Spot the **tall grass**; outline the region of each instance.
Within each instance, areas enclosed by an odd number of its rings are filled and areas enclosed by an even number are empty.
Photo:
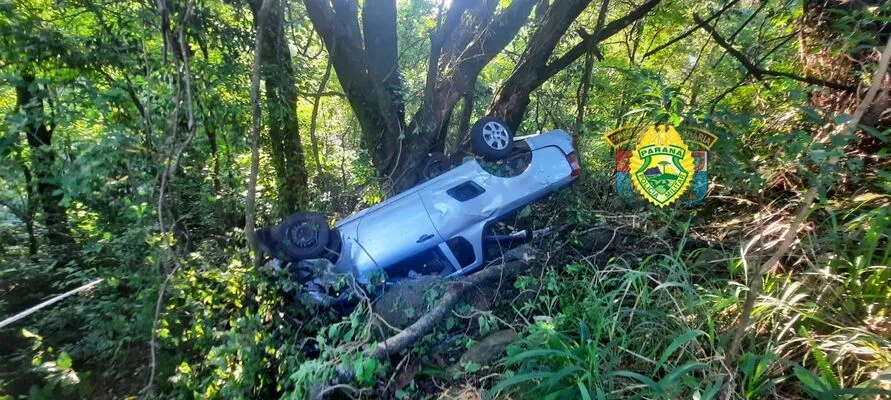
[[[712,398],[721,386],[719,354],[715,350],[716,333],[711,319],[697,318],[708,313],[708,303],[699,296],[700,290],[679,258],[658,255],[650,257],[636,267],[629,266],[619,260],[605,268],[598,268],[589,263],[568,265],[562,272],[550,270],[544,278],[545,292],[538,297],[539,306],[556,300],[559,309],[548,319],[529,328],[525,337],[511,349],[505,364],[513,371],[490,391],[492,396],[510,392],[540,394],[548,398],[608,398],[643,396],[661,398],[693,397]],[[535,304],[528,304],[527,309],[535,309]]]
[[[861,304],[887,291],[887,284],[867,288],[862,283],[852,288],[852,274],[860,273],[864,283],[870,283],[887,269],[845,270],[834,267],[843,260],[850,265],[865,265],[862,252],[851,259],[849,253],[805,270],[768,275],[752,316],[752,325],[743,344],[742,357],[729,366],[724,357],[731,329],[735,326],[747,288],[744,282],[727,278],[745,279],[741,260],[729,258],[726,270],[705,270],[675,254],[653,255],[635,264],[616,258],[602,268],[586,262],[546,271],[538,297],[519,308],[522,313],[545,314],[528,327],[521,340],[509,349],[504,377],[488,393],[489,397],[606,399],[611,398],[717,398],[729,394],[733,398],[755,399],[782,393],[786,397],[841,398],[886,395],[891,376],[891,342],[863,325],[861,318],[839,312],[841,292],[861,290],[853,299]],[[887,236],[876,244],[885,246],[881,256],[887,261]]]

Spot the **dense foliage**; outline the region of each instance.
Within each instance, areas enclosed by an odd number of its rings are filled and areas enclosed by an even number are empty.
[[[0,398],[325,398],[783,398],[849,398],[891,396],[891,145],[891,75],[879,76],[877,97],[854,114],[882,63],[880,57],[891,34],[891,5],[883,1],[485,0],[163,0],[135,2],[0,0],[0,315],[4,319],[58,294],[101,278],[101,284],[0,329]],[[297,209],[321,211],[335,221],[414,183],[418,167],[428,152],[458,153],[467,147],[468,124],[485,115],[500,115],[521,134],[559,128],[573,132],[586,170],[580,183],[518,215],[521,224],[554,232],[532,244],[540,252],[520,278],[499,284],[489,308],[462,302],[435,330],[406,351],[384,360],[368,356],[366,346],[381,340],[373,298],[346,312],[296,303],[288,272],[256,265],[244,226],[273,224]],[[613,154],[601,134],[618,126],[656,123],[699,126],[720,136],[709,163],[710,197],[697,207],[628,207],[616,196]],[[460,352],[505,327],[520,333],[501,358],[489,364],[459,361]],[[801,207],[803,220],[776,263],[763,265],[777,251]],[[251,181],[253,122],[259,122],[259,177]],[[443,291],[436,287],[423,295],[428,307]],[[256,209],[245,198],[255,183]]]

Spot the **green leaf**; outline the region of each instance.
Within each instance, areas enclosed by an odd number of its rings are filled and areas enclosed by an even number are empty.
[[[606,375],[608,377],[622,377],[631,379],[639,382],[651,388],[653,391],[662,393],[661,387],[654,381],[650,378],[635,372],[631,371],[623,370],[617,371],[611,372]]]
[[[517,375],[502,381],[487,393],[487,398],[491,398],[505,389],[515,386],[528,381],[539,380],[545,379],[551,377],[554,373],[545,371],[543,372],[534,372]]]
[[[721,375],[719,375],[714,383],[707,388],[702,396],[702,400],[709,400],[715,398],[722,386],[725,378]]]
[[[682,335],[677,337],[663,352],[657,364],[656,369],[657,370],[662,367],[671,355],[679,348],[688,342],[693,340],[697,338],[698,336],[705,335],[705,332],[698,330],[692,330]]]
[[[469,362],[465,364],[464,365],[464,369],[466,372],[473,373],[478,371],[481,369],[481,365],[477,363],[473,362]]]
[[[804,390],[813,396],[819,399],[831,398],[827,393],[831,388],[817,376],[812,372],[806,369],[796,366],[794,369],[794,374]]]
[[[58,359],[56,361],[56,366],[63,370],[68,370],[72,369],[73,361],[68,353],[63,351],[59,355]]]
[[[577,384],[581,396],[583,400],[592,400],[591,396],[588,390],[586,385],[581,381],[578,381]]]
[[[505,364],[511,365],[519,363],[527,359],[549,356],[554,356],[570,358],[578,361],[578,359],[570,353],[566,351],[549,349],[534,349],[532,350],[528,350],[506,359]]]
[[[561,380],[570,375],[577,372],[584,372],[584,369],[575,365],[571,365],[563,368],[555,373],[547,382],[546,386],[552,387],[561,381]]]
[[[670,386],[679,378],[688,374],[693,371],[704,368],[707,364],[700,362],[690,362],[673,370],[661,380],[658,384],[660,388],[664,389]]]

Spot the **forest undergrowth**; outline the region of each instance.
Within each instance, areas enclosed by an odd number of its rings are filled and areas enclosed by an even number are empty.
[[[382,363],[363,355],[363,346],[375,342],[373,305],[364,302],[347,315],[294,303],[286,294],[291,284],[281,272],[254,269],[235,256],[229,259],[209,258],[220,253],[210,244],[185,257],[186,267],[173,287],[159,329],[161,361],[159,391],[186,397],[306,397],[487,398],[491,397],[600,398],[857,398],[881,396],[889,387],[891,348],[887,310],[887,269],[867,266],[888,264],[887,242],[875,237],[887,217],[887,197],[864,194],[844,212],[827,203],[816,207],[792,251],[765,278],[736,360],[726,358],[754,266],[776,246],[795,201],[783,206],[765,207],[741,197],[720,197],[708,201],[702,208],[646,211],[599,208],[603,183],[586,182],[535,208],[528,222],[539,228],[549,225],[556,232],[534,242],[535,256],[527,272],[514,281],[499,282],[492,307],[483,311],[468,302],[409,352]],[[126,330],[124,318],[138,321],[140,310],[98,318],[127,283],[111,280],[111,284],[46,315],[44,329],[52,329],[56,312],[96,315],[90,335],[106,335],[101,341],[89,336],[71,340],[109,346],[100,351],[82,347],[71,353],[58,350],[32,331],[23,332],[32,350],[20,355],[49,381],[31,396],[50,397],[63,393],[104,397],[128,388],[122,385],[146,367],[147,358],[117,358],[131,347],[145,345],[113,333]],[[520,337],[507,348],[507,355],[491,365],[465,364],[447,368],[457,356],[490,333],[513,328]],[[328,385],[345,366],[356,374],[350,385]],[[89,352],[105,355],[91,364],[80,357]],[[828,241],[824,231],[846,232]],[[430,303],[437,301],[436,289],[425,295]],[[436,346],[458,335],[451,347]],[[115,360],[111,369],[98,365],[101,361]],[[142,389],[140,382],[130,382],[129,391]]]
[[[116,398],[459,399],[879,399],[891,397],[891,76],[891,3],[881,1],[587,0],[440,1],[436,0],[231,0],[127,2],[0,0],[0,318],[12,317],[53,296],[101,279],[95,287],[0,327],[0,400]],[[496,115],[519,136],[557,129],[571,132],[584,171],[576,183],[503,223],[541,233],[529,244],[503,253],[488,269],[457,282],[427,276],[406,281],[414,296],[369,287],[353,308],[317,307],[294,300],[298,285],[286,270],[275,269],[252,243],[253,227],[273,226],[298,209],[321,212],[333,223],[414,185],[428,160],[463,161],[473,120]],[[708,196],[699,205],[630,206],[617,194],[615,154],[602,135],[621,126],[642,128],[655,123],[705,129],[718,137],[707,158]],[[505,276],[473,286],[414,342],[384,356],[374,350],[443,303],[442,299],[487,271]]]

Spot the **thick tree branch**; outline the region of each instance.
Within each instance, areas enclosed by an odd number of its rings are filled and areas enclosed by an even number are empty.
[[[526,108],[530,102],[528,94],[544,81],[540,76],[555,48],[572,23],[585,8],[590,4],[591,0],[556,0],[547,10],[529,41],[512,74],[496,94],[490,109],[490,113],[504,119],[512,129],[516,130],[519,126]]]
[[[412,133],[400,148],[399,164],[392,165],[388,172],[388,176],[394,184],[393,191],[398,192],[411,186],[415,180],[411,179],[422,159],[434,146],[444,123],[448,120],[452,109],[466,91],[471,88],[480,72],[516,35],[525,23],[537,0],[515,0],[499,13],[493,16],[488,24],[483,25],[472,38],[467,46],[458,53],[446,69],[432,96],[425,96],[419,109],[412,119],[406,131]],[[482,1],[476,12],[485,13],[491,5]],[[469,23],[475,24],[475,18],[471,17]]]
[[[597,21],[595,27],[594,32],[599,32],[603,27],[605,23],[608,12],[609,4],[609,0],[602,0],[601,6],[599,12]]]
[[[448,43],[460,25],[465,11],[469,10],[474,3],[474,0],[453,0],[451,5],[446,13],[444,22],[441,28],[438,37],[440,46],[442,46],[446,43]]]
[[[368,63],[369,72],[374,81],[382,83],[381,90],[387,93],[395,108],[396,118],[404,122],[404,101],[402,93],[402,83],[399,71],[399,65],[397,43],[397,29],[396,0],[366,0],[363,5],[362,12],[362,22],[365,53]],[[355,22],[355,16],[350,12],[350,16]]]
[[[609,23],[590,35],[580,32],[584,39],[565,54],[548,65],[547,61],[552,55],[556,45],[571,24],[590,2],[590,0],[557,0],[549,8],[539,27],[530,39],[529,44],[511,76],[499,90],[489,109],[489,113],[503,118],[513,129],[517,129],[530,102],[529,95],[546,81],[588,52],[596,49],[597,43],[616,34],[643,17],[662,0],[648,0],[624,16]],[[606,5],[605,1],[601,7],[601,16],[605,16],[604,12]]]
[[[386,82],[374,78],[380,74],[371,72],[369,57],[359,30],[357,11],[358,6],[355,0],[334,0],[334,8],[328,0],[304,0],[307,13],[319,35],[323,39],[339,81],[352,108],[363,127],[363,139],[372,156],[372,160],[379,170],[389,170],[392,156],[399,147],[398,137],[402,132],[405,123],[401,103],[394,94],[402,91],[400,86],[388,87]],[[377,35],[386,36],[381,27],[376,25],[371,29]],[[387,75],[396,80],[397,71],[394,65],[394,73]],[[378,44],[370,44],[373,49]]]
[[[443,48],[441,58],[442,70],[452,70],[454,64],[459,62],[468,46],[491,19],[498,2],[493,0],[455,0],[446,16],[445,29],[450,29],[449,25],[457,25],[451,31],[447,40],[442,41]]]
[[[747,71],[757,79],[762,80],[764,76],[770,76],[783,77],[810,84],[827,87],[833,89],[855,93],[857,89],[852,86],[840,83],[807,76],[801,76],[786,72],[774,71],[761,68],[756,65],[746,56],[727,42],[714,28],[698,16],[694,15],[694,21],[704,30],[709,33],[718,45],[725,49],[728,53],[739,61]]]
[[[541,77],[541,82],[544,82],[573,63],[583,55],[592,43],[598,43],[618,33],[636,21],[643,18],[646,14],[659,4],[662,0],[648,0],[624,16],[609,23],[602,30],[593,33],[590,37],[584,38],[563,55],[558,58],[546,67]]]
[[[470,44],[467,49],[467,59],[463,60],[471,70],[478,72],[490,61],[501,52],[516,35],[522,27],[536,4],[536,0],[513,0],[509,6],[493,17],[491,21]]]
[[[428,67],[425,84],[424,95],[426,99],[432,99],[436,87],[437,79],[439,75],[439,62],[442,49],[442,17],[444,5],[441,3],[438,8],[436,20],[436,29],[430,35],[430,55],[428,61]]]

